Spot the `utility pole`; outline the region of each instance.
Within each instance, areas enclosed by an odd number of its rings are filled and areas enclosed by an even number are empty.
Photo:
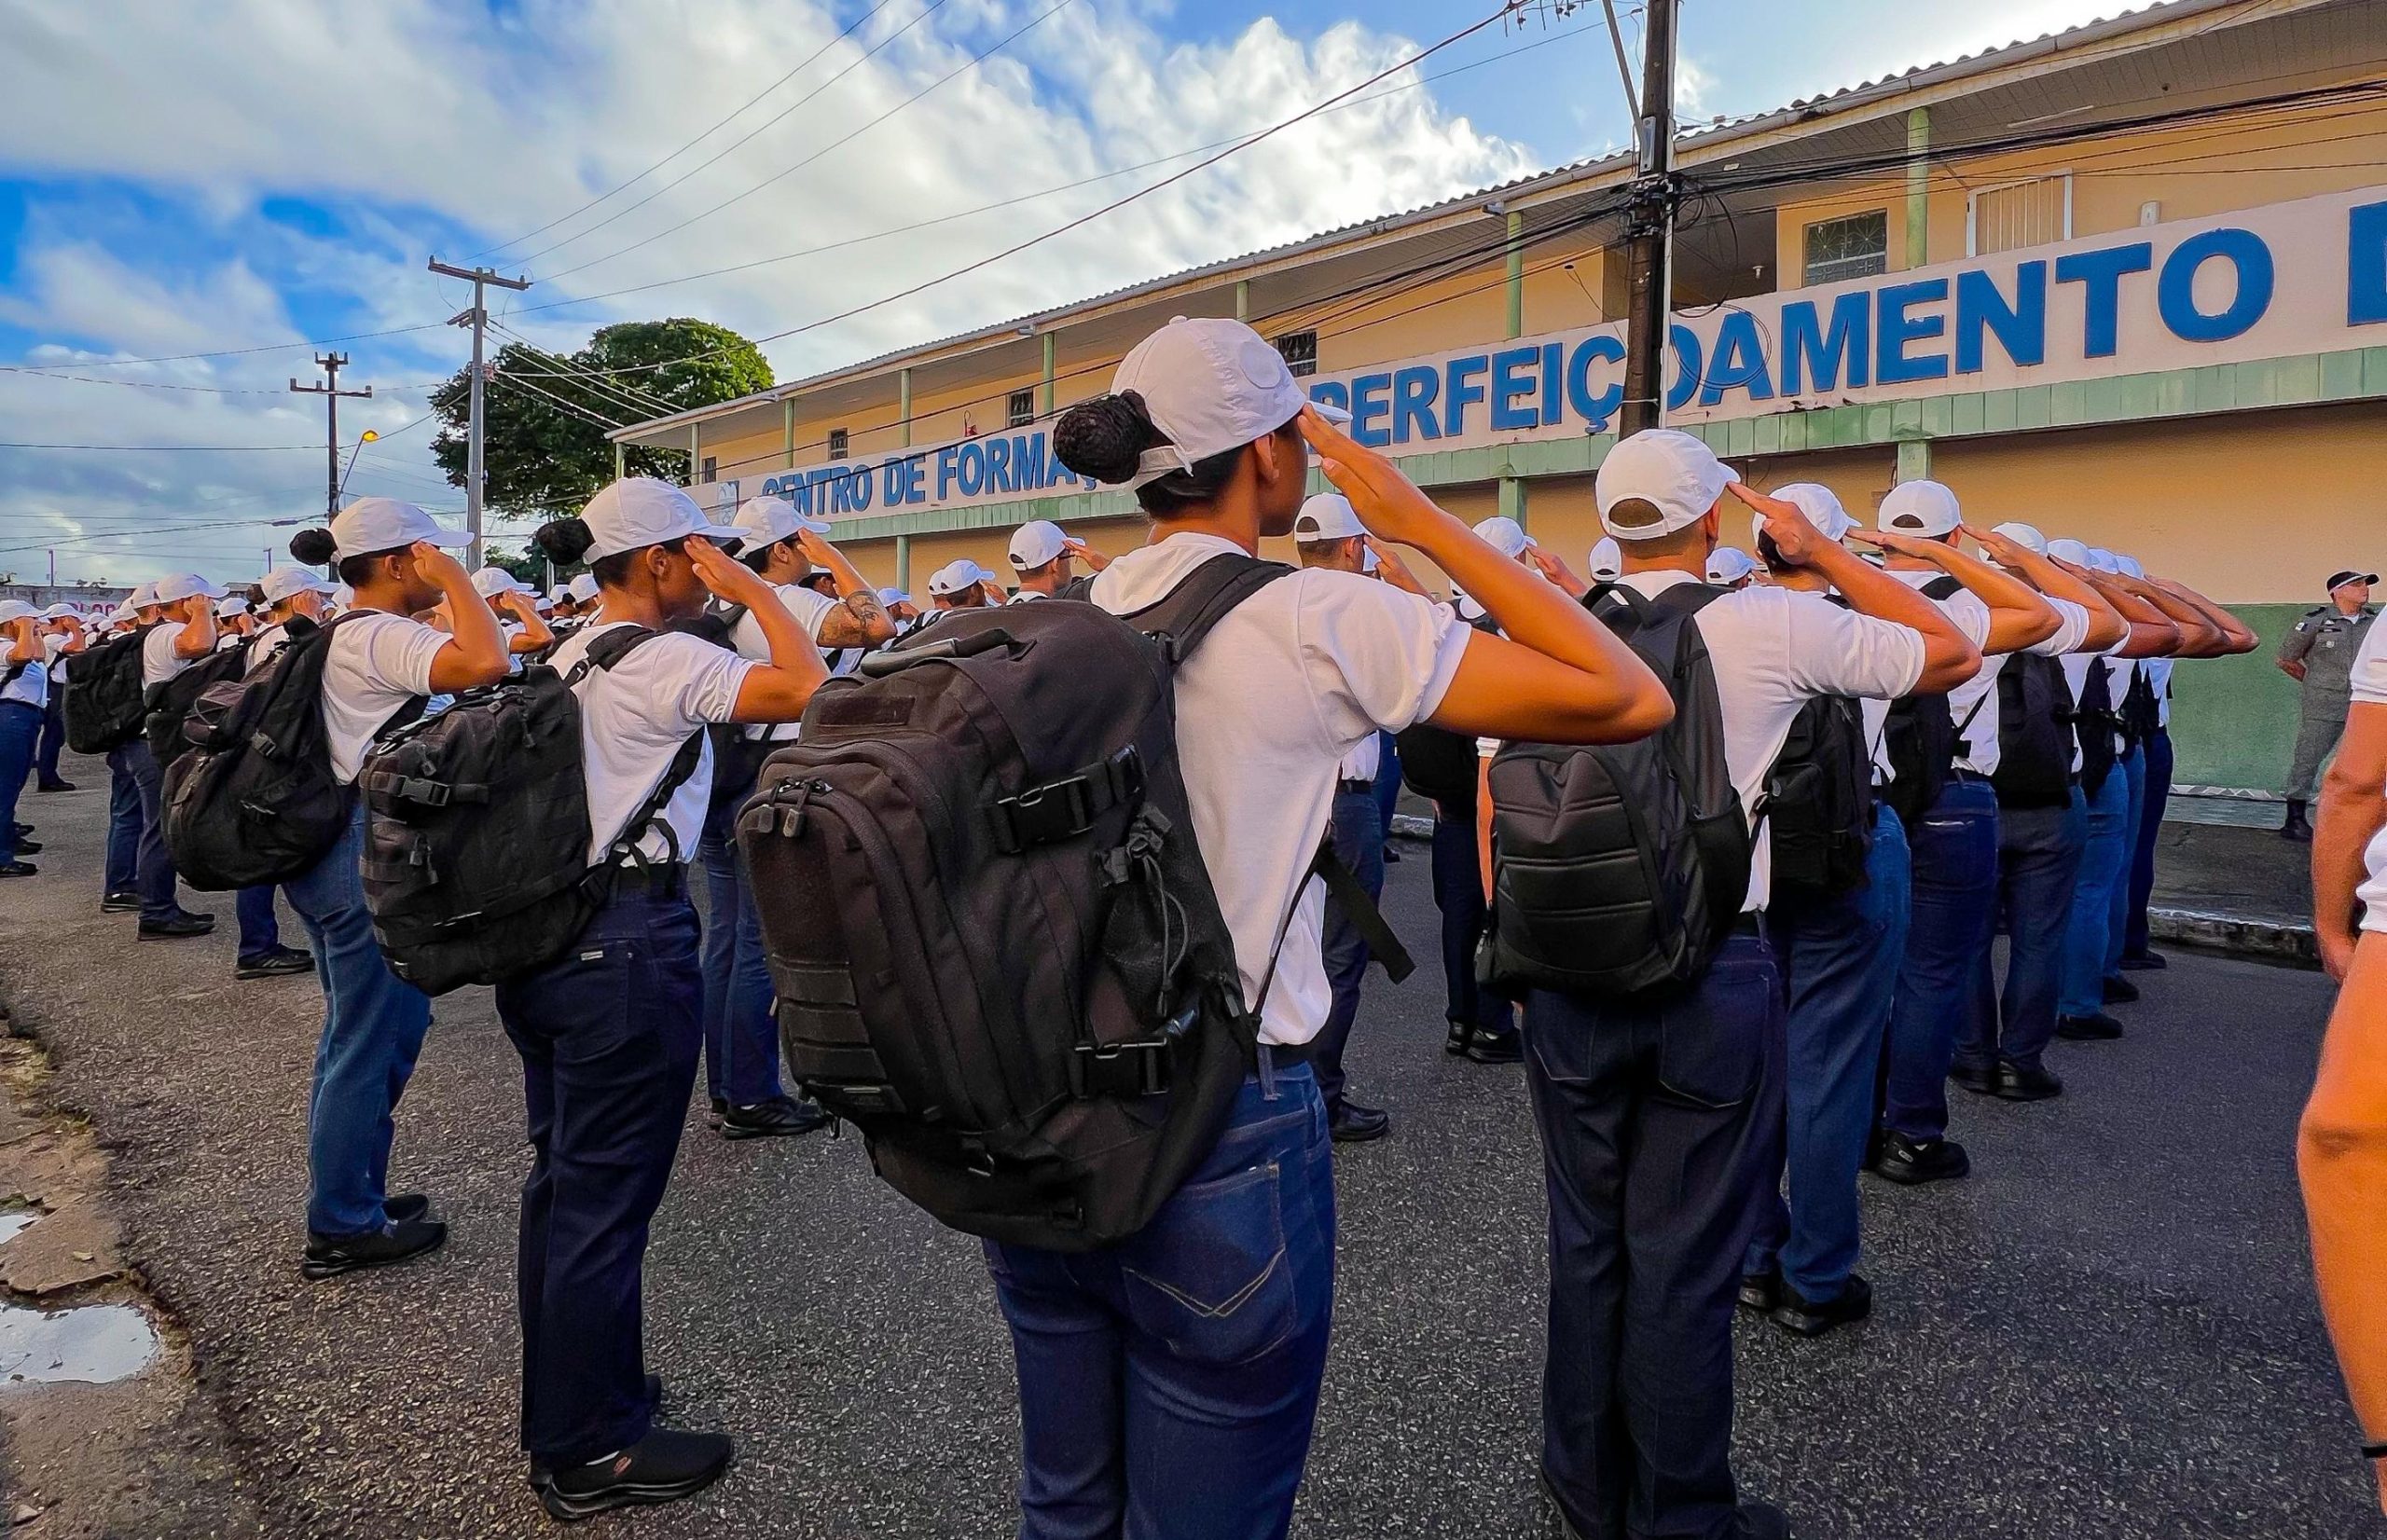
[[[1678,0],[1648,0],[1645,16],[1644,77],[1636,123],[1637,173],[1629,189],[1627,244],[1628,303],[1625,376],[1619,430],[1621,437],[1663,423],[1665,388],[1664,363],[1670,323],[1673,231],[1681,191],[1673,162],[1676,130],[1674,82]]]
[[[463,268],[431,258],[430,272],[469,281],[475,285],[472,308],[450,319],[449,325],[470,325],[474,341],[469,379],[468,463],[466,487],[467,528],[471,537],[467,565],[476,569],[481,564],[484,479],[484,390],[487,374],[485,359],[486,286],[492,285],[517,293],[527,289],[531,282],[526,278],[505,279],[488,268]]]
[[[302,385],[294,378],[288,382],[291,392],[324,395],[326,399],[328,419],[327,446],[327,521],[338,514],[340,503],[339,438],[338,425],[338,401],[344,396],[352,398],[370,398],[373,392],[369,386],[362,390],[341,391],[337,384],[338,372],[350,362],[347,355],[335,352],[316,356],[315,363],[325,371],[326,382],[324,386]]]

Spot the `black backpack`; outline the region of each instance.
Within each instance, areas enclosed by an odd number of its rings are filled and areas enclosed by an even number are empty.
[[[2074,740],[2071,727],[2073,700],[2059,659],[2029,653],[2013,653],[2003,664],[1997,679],[2000,765],[1991,779],[2001,806],[2018,810],[2066,806],[2071,799]]]
[[[321,627],[301,617],[287,624],[287,644],[253,674],[218,681],[200,693],[181,722],[185,743],[164,773],[162,832],[174,868],[184,880],[201,891],[225,891],[295,879],[314,867],[345,832],[354,814],[353,791],[334,779],[323,711],[323,679],[332,631],[352,618],[346,614]]]
[[[2119,721],[2126,738],[2132,747],[2147,742],[2162,730],[2159,699],[2149,678],[2146,665],[2143,663],[2133,671],[2132,682],[2119,707]]]
[[[194,746],[184,731],[187,716],[209,688],[227,682],[238,681],[246,675],[250,648],[244,638],[233,647],[223,649],[189,664],[170,679],[148,692],[145,728],[147,743],[162,771]]]
[[[1447,819],[1472,822],[1476,809],[1480,765],[1478,743],[1475,737],[1421,722],[1396,735],[1396,751],[1403,781],[1409,790],[1435,803],[1439,815]],[[1479,630],[1497,634],[1497,625],[1487,615],[1466,623]]]
[[[1509,743],[1490,764],[1494,856],[1493,917],[1482,969],[1487,983],[1510,993],[1536,986],[1598,997],[1630,997],[1698,980],[1739,917],[1750,882],[1754,841],[1725,759],[1723,720],[1711,660],[1693,617],[1730,589],[1685,582],[1651,598],[1622,585],[1602,584],[1585,601],[1665,680],[1677,711],[1668,728],[1635,743],[1585,747]]]
[[[1768,826],[1772,843],[1772,882],[1776,886],[1837,896],[1865,886],[1874,819],[1871,759],[1859,702],[1855,697],[1832,695],[1813,697],[1802,705],[1765,780],[1757,817]]]
[[[707,727],[713,755],[713,777],[707,820],[720,814],[726,804],[741,801],[754,791],[763,763],[778,743],[768,737],[752,736],[753,730],[745,724],[719,723]],[[734,629],[750,612],[746,605],[726,605],[688,620],[671,622],[666,628],[693,634],[725,650],[734,651]]]
[[[1952,777],[1953,764],[1965,736],[1989,697],[1984,690],[1960,725],[1954,721],[1946,694],[1909,694],[1892,702],[1883,728],[1883,740],[1892,773],[1891,783],[1881,794],[1906,825],[1911,826],[1935,804]],[[1963,584],[1952,576],[1941,575],[1918,590],[1927,598],[1941,602],[1962,590]]]
[[[105,754],[133,740],[143,730],[146,714],[142,647],[154,624],[138,627],[69,657],[63,703],[67,745],[78,754]]]
[[[2073,722],[2081,752],[2079,777],[2084,792],[2093,799],[2118,761],[2116,738],[2120,723],[2110,694],[2111,668],[2103,657],[2090,661],[2073,715]]]
[[[1157,605],[1125,618],[1066,599],[951,613],[821,688],[805,715],[800,741],[778,746],[737,823],[763,930],[788,1066],[808,1093],[864,1132],[879,1176],[945,1225],[1006,1242],[1078,1252],[1135,1234],[1211,1150],[1254,1056],[1260,1001],[1245,1002],[1234,946],[1196,843],[1177,754],[1174,673],[1233,607],[1291,569],[1234,554],[1205,560]]]
[[[568,948],[608,898],[614,874],[651,827],[670,831],[657,816],[700,762],[704,736],[693,732],[643,806],[628,819],[612,849],[614,860],[591,868],[587,852],[592,834],[583,763],[579,700],[573,688],[591,667],[610,668],[659,632],[620,626],[593,639],[568,673],[545,665],[530,667],[494,685],[460,694],[447,709],[382,734],[358,777],[369,814],[363,870],[365,895],[380,947],[394,974],[435,997],[467,983],[492,983],[547,964]]]

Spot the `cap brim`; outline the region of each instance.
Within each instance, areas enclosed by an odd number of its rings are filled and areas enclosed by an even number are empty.
[[[450,530],[441,528],[431,533],[417,537],[416,543],[426,543],[444,548],[462,548],[472,544],[473,537],[468,531]]]
[[[1353,420],[1353,415],[1348,409],[1313,399],[1308,404],[1325,420],[1337,427],[1347,427]]]

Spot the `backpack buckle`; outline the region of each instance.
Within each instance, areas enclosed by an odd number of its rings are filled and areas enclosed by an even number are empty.
[[[1078,1099],[1138,1097],[1158,1094],[1167,1090],[1170,1082],[1169,1039],[1158,1039],[1107,1044],[1082,1042],[1073,1046],[1069,1073],[1071,1094]]]
[[[993,804],[996,845],[1005,854],[1017,854],[1029,846],[1069,838],[1087,832],[1104,812],[1139,798],[1145,785],[1136,747],[1127,745],[1097,763],[1067,777],[1033,787]]]

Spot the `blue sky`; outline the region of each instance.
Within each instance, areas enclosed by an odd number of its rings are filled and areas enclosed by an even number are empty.
[[[607,321],[692,313],[762,337],[780,378],[1572,159],[1621,143],[1626,115],[1598,6],[1476,34],[1343,108],[1026,254],[831,326],[806,324],[954,270],[1194,162],[1198,156],[1088,182],[1269,124],[1389,67],[1491,8],[1456,0],[399,0],[371,7],[279,0],[162,7],[129,0],[0,4],[0,443],[243,447],[165,451],[0,448],[0,572],[39,578],[54,548],[62,580],[123,581],[190,566],[244,580],[323,502],[322,402],[285,390],[314,372],[307,340],[352,335],[344,383],[373,384],[375,400],[343,404],[342,430],[390,435],[360,461],[350,488],[462,508],[430,464],[423,388],[462,362],[466,338],[441,324],[469,292],[422,270],[426,255],[486,259],[541,280],[504,318],[538,345],[566,351]],[[1690,0],[1681,51],[1690,109],[1742,114],[2066,24],[2109,8],[2080,0],[1958,6],[1943,0]],[[1042,196],[906,234],[902,227],[1026,195]]]

